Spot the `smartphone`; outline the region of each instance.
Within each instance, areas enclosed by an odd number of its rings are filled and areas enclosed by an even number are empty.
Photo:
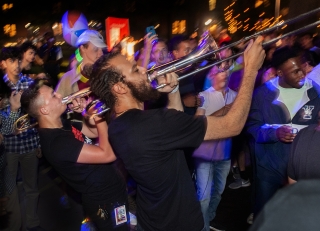
[[[150,37],[156,34],[156,32],[154,28],[154,26],[150,26],[146,28],[146,34],[151,33],[149,36]]]
[[[156,32],[154,26],[150,26],[146,28],[146,34],[150,33],[149,38],[154,35],[156,35]],[[157,41],[157,39],[153,40],[152,44],[156,43]]]

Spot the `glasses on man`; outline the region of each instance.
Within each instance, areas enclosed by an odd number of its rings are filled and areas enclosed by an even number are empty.
[[[230,66],[231,65],[225,64],[221,64],[217,66],[216,67],[213,73],[214,74],[216,74],[224,72],[229,70]]]

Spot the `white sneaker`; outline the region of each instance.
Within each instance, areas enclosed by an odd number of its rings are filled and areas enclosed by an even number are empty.
[[[250,180],[248,180],[238,179],[236,180],[228,186],[231,189],[237,189],[241,187],[247,187],[251,185]]]
[[[135,215],[130,212],[129,213],[130,221],[130,225],[136,226],[137,224],[137,219]]]
[[[248,216],[247,221],[247,223],[251,225],[253,224],[253,218],[254,214],[252,213]]]

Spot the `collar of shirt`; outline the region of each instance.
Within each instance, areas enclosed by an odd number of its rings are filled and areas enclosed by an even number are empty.
[[[305,82],[303,86],[301,87],[306,89],[304,90],[306,91],[313,87],[312,82],[310,79],[306,78],[305,77]],[[279,90],[280,89],[279,82],[279,78],[277,75],[277,77],[270,80],[269,80],[271,84],[275,86],[273,87],[275,87]]]
[[[208,87],[208,91],[212,92],[217,91],[212,85],[209,89]],[[225,90],[226,93],[229,92],[229,87],[226,87]],[[217,92],[221,92],[222,95],[222,92],[220,91]]]
[[[306,78],[304,84],[300,90],[304,91],[303,92],[301,100],[298,102],[297,103],[296,107],[295,105],[296,110],[301,108],[304,105],[310,100],[308,94],[308,90],[313,87],[312,82],[312,81],[307,78]],[[284,99],[282,94],[281,93],[279,83],[279,77],[277,77],[275,78],[270,80],[273,85],[279,90],[279,94],[277,99],[276,100],[283,103],[287,106],[285,102],[286,102],[286,99]],[[295,91],[291,94],[296,94],[296,91]],[[292,119],[293,117],[293,116],[296,112],[291,116]],[[294,87],[294,90],[298,90],[300,89],[295,89]]]
[[[14,90],[18,91],[27,89],[29,86],[33,81],[32,79],[26,76],[21,73],[19,75],[19,79],[15,85],[8,77],[7,74],[3,76],[3,79],[6,84],[13,90]]]

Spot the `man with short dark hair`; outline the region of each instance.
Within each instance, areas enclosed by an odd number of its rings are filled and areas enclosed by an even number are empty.
[[[129,62],[125,57],[118,54],[111,53],[101,57],[93,66],[91,76],[91,91],[108,105],[114,113],[115,119],[109,124],[109,136],[110,142],[117,156],[123,160],[125,166],[129,173],[137,183],[137,214],[139,230],[152,230],[201,231],[204,227],[200,206],[196,198],[195,189],[188,170],[183,151],[186,148],[197,148],[203,140],[218,139],[237,135],[243,127],[248,113],[255,78],[258,70],[261,66],[265,55],[261,45],[263,37],[258,37],[256,41],[249,44],[245,54],[245,71],[242,86],[236,99],[228,114],[222,117],[194,117],[181,112],[182,108],[176,75],[168,74],[157,79],[159,84],[166,83],[167,85],[159,91],[168,93],[168,104],[167,109],[144,110],[143,102],[151,97],[157,97],[160,93],[151,87],[145,69]]]
[[[149,55],[145,55],[145,59],[152,62],[148,62],[148,69],[152,67],[158,66],[166,63],[170,61],[171,61],[171,59],[167,45],[165,41],[166,40],[160,39],[158,38],[153,36],[152,38],[157,40],[154,43],[152,39],[152,43],[151,50],[146,49],[145,52],[149,52],[151,54],[148,56]],[[150,56],[150,60],[146,57],[148,57]]]
[[[199,98],[198,96],[195,88],[194,81],[194,76],[191,77],[183,79],[179,82],[179,89],[182,100],[182,101],[184,108],[184,112],[190,115],[194,115],[198,106],[200,106],[201,102],[200,96]],[[178,35],[174,37],[169,41],[170,52],[171,52],[174,59],[180,59],[190,54],[192,50],[191,49],[190,41],[188,37],[182,35]]]
[[[13,124],[17,118],[23,115],[19,104],[15,107],[10,106],[2,109],[2,114],[5,119],[2,119],[2,123],[0,132],[4,135],[4,141],[7,164],[8,177],[7,178],[7,195],[11,198],[8,202],[7,209],[9,217],[9,226],[7,230],[19,230],[21,225],[20,204],[19,206],[18,190],[16,184],[16,180],[18,165],[20,162],[23,178],[23,185],[26,192],[26,222],[27,230],[44,230],[39,226],[40,222],[37,213],[38,196],[39,196],[37,183],[38,171],[38,156],[41,156],[41,152],[38,133],[35,129],[28,129],[28,130],[16,135],[13,130]],[[1,54],[1,61],[6,73],[3,78],[4,81],[14,94],[20,94],[25,90],[33,83],[32,79],[21,74],[20,63],[20,52],[17,47],[10,47],[6,48],[3,48]]]
[[[128,227],[127,223],[129,220],[128,216],[127,199],[125,184],[122,178],[110,163],[116,159],[108,140],[108,127],[105,121],[98,116],[93,116],[88,118],[85,123],[62,120],[61,115],[66,111],[66,105],[62,104],[62,99],[61,95],[45,84],[37,83],[28,90],[23,93],[21,99],[21,106],[27,111],[29,115],[37,119],[39,126],[40,141],[44,156],[62,178],[82,196],[82,204],[84,208],[85,214],[95,226],[96,230],[103,231],[108,230],[127,231]],[[81,111],[86,107],[86,103],[82,100],[75,100],[74,103],[79,106]],[[96,138],[99,137],[99,145],[92,144],[91,138]],[[88,109],[91,114],[93,113],[92,109]]]
[[[317,123],[319,117],[318,113],[320,109],[320,90],[318,85],[306,78],[302,70],[300,58],[293,48],[284,47],[275,51],[272,58],[272,64],[276,68],[278,76],[270,80],[257,89],[254,94],[247,125],[247,130],[253,139],[253,148],[255,160],[255,181],[256,195],[254,209],[254,214],[257,215],[267,201],[273,196],[276,191],[287,183],[287,171],[288,159],[291,146],[298,130],[311,124]]]
[[[38,74],[42,73],[42,75],[45,75],[45,70],[38,65],[36,65],[34,64],[37,53],[37,49],[32,43],[32,42],[27,41],[20,45],[19,47],[21,54],[21,65],[20,63],[21,71],[22,73],[27,75],[32,78],[36,78]]]
[[[178,35],[174,37],[169,41],[169,49],[174,57],[174,59],[178,59],[183,57],[187,55],[192,51],[190,41],[188,37],[182,35]]]

